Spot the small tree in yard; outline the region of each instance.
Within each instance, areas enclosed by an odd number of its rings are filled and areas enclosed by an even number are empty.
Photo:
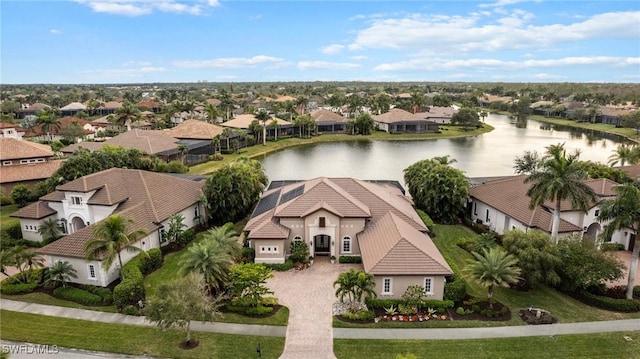
[[[487,296],[490,308],[493,309],[493,304],[492,300],[494,287],[497,286],[509,287],[509,285],[517,283],[520,279],[521,270],[517,266],[518,261],[515,257],[496,247],[483,250],[482,255],[475,252],[472,253],[476,261],[470,261],[465,270],[470,277],[477,282],[488,289]]]
[[[526,232],[519,230],[511,230],[503,237],[503,246],[508,253],[513,255],[519,260],[518,265],[522,271],[522,277],[525,286],[530,287],[540,284],[547,284],[553,286],[560,282],[560,278],[557,272],[557,268],[561,263],[556,247],[552,242],[548,234],[538,231],[530,231]]]
[[[20,207],[24,207],[29,201],[31,197],[31,191],[26,185],[22,184],[17,184],[12,190],[10,195],[14,202]]]
[[[66,284],[71,281],[71,278],[77,278],[77,271],[73,267],[68,261],[58,261],[52,266],[47,269],[44,276],[44,286],[50,288],[55,288],[59,286],[66,287]]]
[[[291,259],[293,263],[304,263],[309,257],[309,249],[307,244],[303,241],[292,241],[291,246],[291,254],[289,258]]]
[[[361,270],[357,272],[352,268],[347,272],[340,273],[333,285],[338,287],[336,290],[335,294],[341,302],[344,302],[346,297],[350,303],[355,304],[363,301],[368,297],[376,298],[375,287],[375,281],[373,276]]]
[[[180,236],[184,232],[183,228],[187,227],[187,225],[183,223],[185,217],[180,213],[176,213],[169,216],[168,229],[166,232],[166,240],[171,244],[175,244]]]
[[[145,313],[148,320],[156,323],[159,328],[166,329],[176,326],[185,329],[186,335],[184,346],[190,348],[196,346],[198,342],[192,342],[190,326],[191,321],[195,320],[207,322],[213,320],[214,317],[220,314],[218,309],[222,298],[218,297],[212,299],[207,292],[206,285],[201,275],[193,273],[183,278],[160,284],[156,290],[156,294],[149,299],[145,308]]]
[[[266,267],[262,264],[250,263],[244,264],[236,264],[231,267],[230,272],[230,283],[229,292],[233,297],[232,302],[237,305],[255,307],[261,306],[264,296],[273,293],[266,285],[266,281],[273,276],[271,269]]]

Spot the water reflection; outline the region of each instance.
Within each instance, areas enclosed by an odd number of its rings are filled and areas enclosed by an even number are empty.
[[[464,171],[470,176],[492,176],[513,174],[513,162],[516,156],[522,155],[525,150],[534,150],[543,153],[548,145],[563,143],[570,152],[578,148],[581,152],[581,159],[607,163],[607,159],[617,144],[624,140],[621,137],[559,126],[549,126],[534,120],[529,120],[527,128],[520,128],[507,117],[498,115],[489,115],[485,121],[496,129],[492,132],[479,136],[447,139],[410,141],[376,141],[365,139],[336,143],[320,143],[296,147],[267,155],[261,160],[270,179],[304,179],[322,176],[347,176],[365,179],[394,179],[402,182],[403,170],[410,165],[422,159],[449,155],[458,161],[453,166]]]

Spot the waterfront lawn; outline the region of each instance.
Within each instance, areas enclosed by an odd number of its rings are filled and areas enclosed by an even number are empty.
[[[178,346],[185,338],[184,330],[163,330],[156,328],[94,322],[1,310],[0,315],[0,337],[4,340],[54,345],[65,347],[142,356],[141,355],[166,358],[249,358],[256,357],[256,347],[260,343],[263,358],[278,358],[284,350],[284,338],[234,335],[199,332],[192,332],[192,339],[199,340],[199,346],[190,350],[181,350]]]
[[[278,139],[278,141],[267,141],[265,145],[260,144],[240,149],[240,154],[223,154],[223,161],[211,161],[190,167],[189,173],[194,174],[207,174],[216,170],[225,164],[233,161],[242,156],[253,158],[262,156],[271,152],[279,151],[290,147],[314,143],[379,140],[419,140],[473,136],[492,131],[495,128],[485,123],[482,128],[469,130],[465,130],[459,126],[451,126],[441,125],[441,133],[409,134],[390,134],[383,131],[373,131],[370,135],[364,136],[360,135],[338,134],[324,134],[307,138],[291,137]]]
[[[426,358],[453,359],[470,357],[477,358],[586,358],[637,358],[640,351],[640,332],[636,331],[606,333],[531,337],[463,340],[356,340],[348,339],[334,339],[334,353],[337,358],[367,358],[372,359],[381,358],[398,358],[398,355],[403,355],[407,358]],[[630,341],[624,340],[625,335],[633,339]]]
[[[542,122],[590,130],[592,130],[614,134],[637,140],[640,139],[640,136],[637,130],[631,128],[617,127],[613,125],[604,124],[600,123],[580,122],[573,120],[561,118],[549,118],[537,115],[533,115],[529,118]]]

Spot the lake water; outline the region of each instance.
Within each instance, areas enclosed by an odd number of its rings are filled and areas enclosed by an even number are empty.
[[[574,129],[548,125],[529,119],[526,128],[517,128],[507,116],[491,114],[486,119],[487,123],[496,128],[491,132],[471,137],[447,139],[393,141],[365,140],[331,143],[321,143],[295,147],[267,155],[261,161],[270,180],[295,179],[307,179],[321,176],[332,177],[353,177],[361,179],[396,180],[402,182],[403,170],[417,161],[438,156],[449,155],[458,161],[451,166],[462,170],[470,177],[497,176],[514,174],[513,165],[516,156],[521,156],[525,150],[536,150],[542,154],[547,146],[559,143],[565,143],[565,147],[571,151],[577,149],[581,151],[580,159],[607,163],[607,159],[622,140],[621,138]]]

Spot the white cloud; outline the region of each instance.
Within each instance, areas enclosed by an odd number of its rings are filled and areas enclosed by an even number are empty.
[[[457,16],[427,15],[415,14],[402,17],[372,20],[367,27],[357,32],[356,38],[349,46],[350,50],[365,49],[386,49],[409,50],[424,54],[453,54],[475,51],[496,51],[528,48],[542,50],[551,46],[569,42],[601,38],[637,38],[637,25],[640,21],[640,11],[615,12],[598,14],[584,20],[568,24],[531,25],[533,14],[519,10],[515,10],[506,15],[492,19],[490,23],[480,24],[480,20],[485,19],[482,15]]]
[[[148,61],[128,61],[122,64],[126,67],[137,66],[144,67],[148,67],[152,65],[152,63]]]
[[[129,16],[138,16],[150,14],[155,11],[181,14],[182,13],[197,15],[203,14],[206,9],[219,6],[219,0],[193,0],[191,1],[177,0],[87,0],[72,0],[78,3],[87,5],[95,12]]]
[[[262,14],[258,14],[256,15],[251,16],[250,15],[249,20],[254,21],[259,20],[263,18],[263,15]]]
[[[260,55],[249,58],[218,58],[207,60],[185,61],[177,61],[173,63],[173,66],[187,68],[217,68],[234,69],[251,67],[255,67],[259,65],[271,65],[273,66],[283,62],[284,60],[280,58],[261,55]]]
[[[362,68],[360,64],[348,63],[340,63],[321,61],[302,61],[298,63],[298,68],[302,70],[314,69],[333,70],[350,70]]]
[[[534,74],[533,77],[540,80],[554,80],[563,79],[567,77],[565,76],[563,76],[545,73],[537,73],[539,74]]]
[[[556,59],[515,61],[508,61],[496,59],[469,59],[455,60],[429,57],[412,59],[407,61],[380,64],[374,68],[374,71],[452,71],[461,69],[490,70],[511,70],[531,68],[540,68],[582,66],[612,66],[616,67],[640,65],[640,57],[618,57],[596,56],[585,56],[583,57],[568,57]]]
[[[321,49],[321,52],[325,54],[332,55],[339,54],[345,47],[344,45],[336,44],[331,44]]]
[[[62,33],[63,32],[57,29],[51,29],[48,31],[52,34],[57,35]]]
[[[369,57],[362,55],[358,55],[360,56],[354,56],[348,57],[351,59],[357,61],[361,61],[369,59],[367,58]]]

